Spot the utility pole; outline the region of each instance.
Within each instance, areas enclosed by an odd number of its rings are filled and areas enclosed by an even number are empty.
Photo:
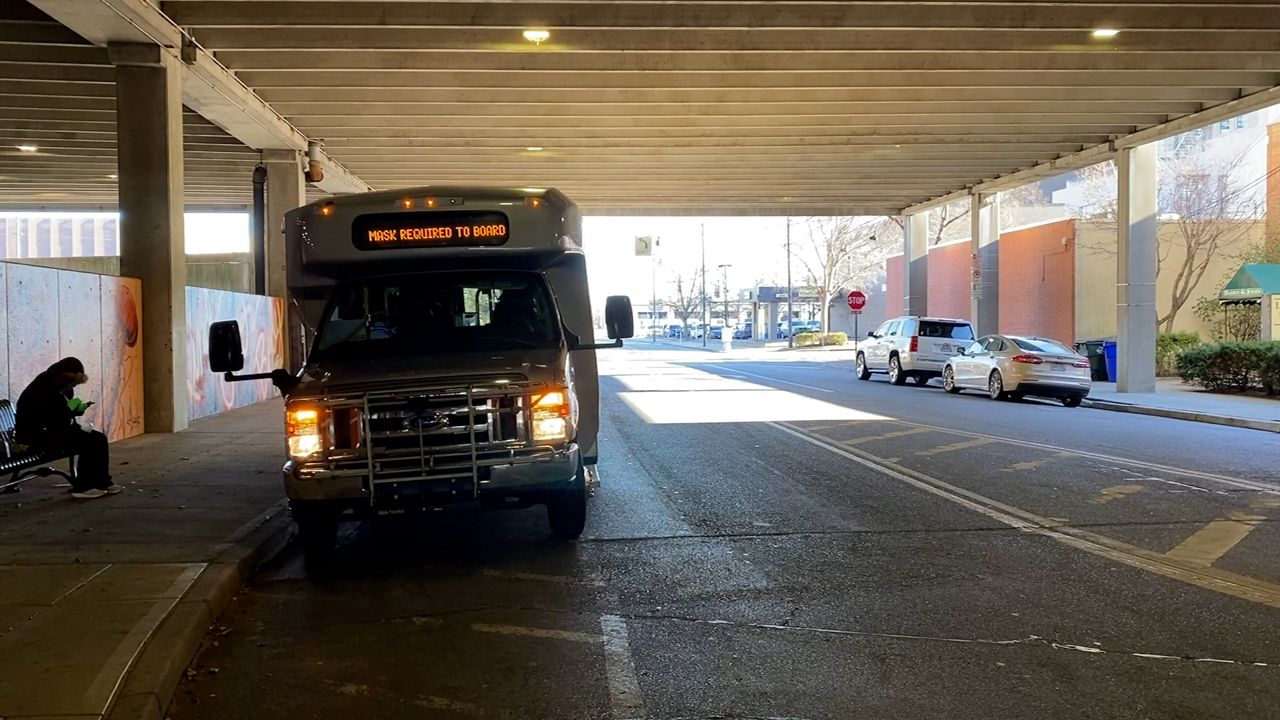
[[[787,310],[788,348],[794,348],[793,316],[792,305],[794,294],[792,286],[792,281],[791,262],[792,258],[791,247],[791,219],[789,215],[786,219],[786,253],[787,283]]]
[[[651,296],[650,311],[651,333],[651,342],[656,344],[657,334],[657,320],[659,303],[656,293],[656,272],[659,260],[658,261],[657,249],[660,244],[660,239],[655,238],[652,257],[651,258]]]
[[[702,319],[701,338],[703,347],[707,347],[707,340],[709,320],[707,305],[706,278],[705,228],[705,223],[700,224],[701,246],[701,275]]]
[[[730,303],[729,294],[729,287],[727,281],[727,269],[733,266],[730,264],[722,264],[717,267],[722,270],[722,280],[724,291],[724,326],[722,330],[722,336],[724,331],[730,331],[729,324],[729,307]]]

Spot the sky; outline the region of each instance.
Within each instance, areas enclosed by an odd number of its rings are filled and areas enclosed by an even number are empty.
[[[707,287],[709,294],[727,272],[728,283],[733,292],[758,285],[786,285],[785,217],[593,217],[584,218],[584,239],[593,303],[602,305],[605,295],[629,294],[635,306],[647,305],[653,293],[654,258],[635,257],[635,237],[647,236],[658,240],[656,249],[658,297],[665,298],[673,294],[673,285],[677,275],[691,279],[701,266],[701,231],[705,228],[706,247]],[[793,268],[793,281],[797,286],[803,282],[803,270],[796,262]],[[793,220],[793,239],[799,239],[799,220]],[[731,265],[723,272],[717,267],[723,264]]]

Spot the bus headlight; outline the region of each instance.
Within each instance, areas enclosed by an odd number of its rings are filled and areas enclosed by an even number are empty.
[[[312,407],[304,407],[289,408],[286,413],[286,433],[288,454],[294,461],[306,461],[322,455],[324,448],[324,427],[328,420],[328,411]]]
[[[532,437],[535,442],[566,440],[569,438],[571,405],[568,390],[563,387],[533,396],[532,415]]]

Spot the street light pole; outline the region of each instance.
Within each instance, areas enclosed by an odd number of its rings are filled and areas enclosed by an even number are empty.
[[[791,219],[788,215],[786,219],[786,253],[787,283],[787,316],[788,338],[788,348],[794,348],[793,316],[792,305],[794,294],[792,286],[791,258]]]
[[[722,280],[724,295],[724,327],[722,330],[722,336],[725,331],[729,330],[729,287],[727,281],[727,269],[733,266],[730,264],[722,264],[717,267],[722,270]]]
[[[709,319],[707,308],[706,273],[705,232],[705,224],[700,224],[701,246],[701,267],[702,325],[701,334],[702,346],[705,348],[707,344],[707,339]]]
[[[651,296],[650,311],[651,333],[651,343],[656,344],[657,330],[658,300],[656,293],[656,273],[658,262],[657,248],[659,244],[659,240],[655,238],[652,257],[651,258]]]

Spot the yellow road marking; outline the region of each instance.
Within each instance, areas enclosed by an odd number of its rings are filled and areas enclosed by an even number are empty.
[[[1123,497],[1141,492],[1145,486],[1134,484],[1126,484],[1106,488],[1096,497],[1090,501],[1094,504],[1107,504]]]
[[[1025,471],[1035,470],[1054,459],[1071,457],[1070,453],[1058,452],[1048,457],[1024,462],[1015,463],[1003,469],[1004,472]]]
[[[1276,508],[1280,508],[1280,498],[1262,498],[1251,503],[1250,508],[1257,510]]]
[[[987,438],[978,438],[933,448],[917,452],[916,455],[921,456],[931,456],[985,445],[997,442],[996,440]]]
[[[1168,558],[1200,566],[1210,566],[1248,536],[1266,517],[1233,512],[1225,518],[1210,522],[1164,556]]]
[[[857,438],[840,441],[840,443],[854,445],[876,441],[928,433],[933,431],[925,428],[913,428],[911,429],[891,432],[880,435]]]
[[[1178,560],[1072,526],[1055,526],[1050,519],[1006,504],[899,465],[887,464],[880,458],[859,449],[837,447],[821,436],[806,434],[793,425],[770,422],[773,427],[851,460],[868,468],[996,520],[1010,527],[1043,535],[1067,545],[1114,561],[1196,586],[1274,608],[1280,609],[1280,585],[1231,572]]]

